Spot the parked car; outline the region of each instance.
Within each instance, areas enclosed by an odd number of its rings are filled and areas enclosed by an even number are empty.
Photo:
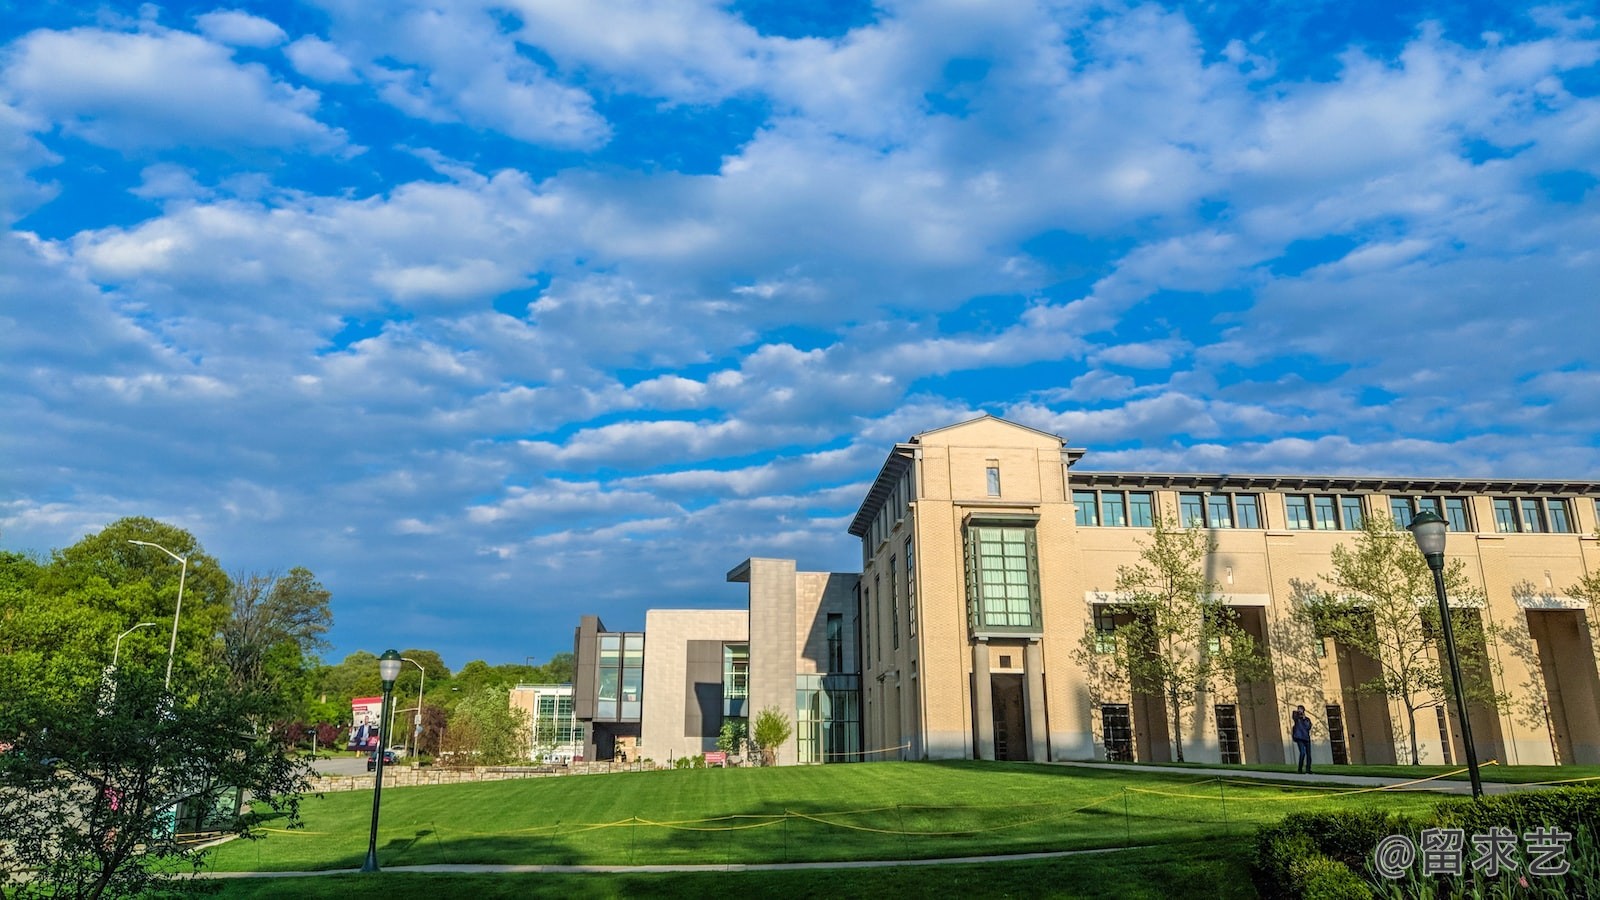
[[[368,753],[367,764],[367,771],[375,771],[377,764],[377,751],[372,751]],[[383,753],[383,762],[386,766],[395,764],[396,759],[394,752],[386,749]]]
[[[395,759],[404,759],[407,755],[407,750],[405,745],[394,745],[389,748],[389,752],[393,757]]]

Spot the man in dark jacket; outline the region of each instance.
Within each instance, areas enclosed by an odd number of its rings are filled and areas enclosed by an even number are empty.
[[[1292,715],[1291,736],[1296,746],[1298,755],[1297,764],[1297,772],[1311,773],[1310,744],[1312,721],[1305,711],[1305,707],[1301,705],[1296,708]]]

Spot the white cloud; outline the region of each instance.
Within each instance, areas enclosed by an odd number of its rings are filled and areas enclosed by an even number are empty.
[[[330,42],[314,36],[304,36],[291,43],[284,51],[290,62],[299,73],[315,80],[329,83],[348,84],[357,82],[358,78],[350,61]]]
[[[287,39],[286,33],[277,25],[269,20],[238,10],[219,10],[197,16],[196,22],[203,34],[218,42],[240,47],[263,48],[275,46]]]
[[[304,147],[335,151],[347,145],[344,134],[315,120],[319,94],[278,81],[262,65],[235,63],[228,48],[185,32],[161,30],[131,33],[82,28],[65,31],[36,31],[16,41],[7,52],[0,85],[20,108],[90,142],[120,149],[165,148],[200,145],[226,147]]]
[[[290,57],[313,74],[341,75],[338,57],[348,60],[368,80],[379,86],[379,96],[406,114],[432,122],[457,123],[493,130],[528,143],[592,150],[606,141],[611,131],[586,91],[566,84],[522,53],[503,25],[501,10],[467,4],[417,4],[383,6],[343,5],[334,9],[330,46],[304,45]]]

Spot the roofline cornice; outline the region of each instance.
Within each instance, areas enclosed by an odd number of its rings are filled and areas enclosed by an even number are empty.
[[[1600,481],[1560,479],[1512,479],[1498,478],[1258,474],[1198,473],[1145,473],[1089,471],[1073,468],[1069,474],[1070,484],[1081,487],[1126,487],[1282,491],[1333,491],[1359,493],[1484,494],[1524,494],[1600,496]]]

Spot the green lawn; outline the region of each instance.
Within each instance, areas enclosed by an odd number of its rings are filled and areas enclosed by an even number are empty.
[[[1069,897],[1141,900],[1244,900],[1256,897],[1247,867],[1247,841],[1176,844],[1076,857],[996,864],[718,873],[624,874],[418,874],[387,871],[374,875],[340,874],[334,876],[236,880],[198,884],[197,889],[224,900],[266,900],[289,896],[301,900],[343,900],[355,896],[429,897],[438,900],[461,897],[483,900],[554,897],[576,900],[615,897],[774,897],[824,900],[853,897]]]
[[[1587,765],[1549,766],[1524,765],[1514,766],[1484,763],[1480,765],[1480,778],[1486,782],[1517,784],[1528,784],[1579,780],[1600,781],[1600,766]],[[1464,782],[1470,780],[1462,765],[1343,765],[1321,764],[1316,766],[1315,774],[1384,777],[1408,779],[1419,779],[1445,775],[1447,780]],[[1290,764],[1256,764],[1237,766],[1220,766],[1214,763],[1153,763],[1148,765],[1214,769],[1223,768],[1242,771],[1291,773],[1296,770]],[[1118,765],[1142,765],[1134,763]]]
[[[378,852],[383,866],[453,863],[642,865],[678,863],[713,864],[931,858],[1220,840],[1224,844],[1246,845],[1255,826],[1296,810],[1372,807],[1419,811],[1441,800],[1435,795],[1376,793],[1338,793],[1268,785],[1242,785],[1193,776],[1022,764],[955,762],[646,772],[387,789],[384,793]],[[347,792],[305,799],[305,829],[223,845],[208,858],[208,866],[219,871],[282,871],[356,868],[364,858],[371,810],[371,792]],[[951,878],[923,872],[917,878]]]

